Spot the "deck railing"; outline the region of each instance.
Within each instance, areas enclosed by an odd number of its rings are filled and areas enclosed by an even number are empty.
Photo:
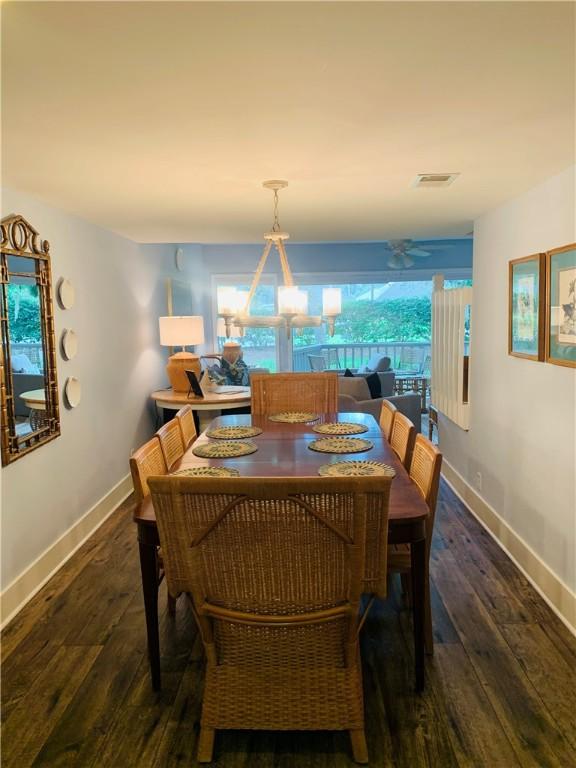
[[[31,363],[37,366],[41,371],[44,365],[43,346],[41,342],[12,342],[10,345],[10,351],[12,356],[19,354],[25,355]]]
[[[364,366],[376,354],[390,357],[392,369],[416,369],[424,363],[431,350],[430,342],[357,342],[353,343],[321,344],[293,348],[293,371],[310,371],[309,355],[325,357],[328,368],[358,368]]]

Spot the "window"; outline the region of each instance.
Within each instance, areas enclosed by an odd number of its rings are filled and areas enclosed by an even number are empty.
[[[330,336],[325,322],[320,326],[293,330],[289,342],[283,329],[265,328],[246,328],[242,337],[236,328],[231,337],[242,344],[245,362],[252,367],[265,367],[271,371],[282,370],[307,371],[319,363],[329,369],[360,368],[376,355],[390,357],[392,367],[403,370],[429,366],[431,330],[431,311],[432,279],[422,280],[364,283],[348,282],[331,283],[327,281],[307,284],[301,276],[296,276],[296,284],[308,293],[308,311],[310,315],[322,315],[322,288],[338,286],[342,292],[342,314],[336,318],[334,336]],[[258,286],[250,311],[255,315],[272,315],[276,313],[276,283],[271,275]],[[218,286],[228,286],[249,290],[251,275],[215,277],[213,287],[214,307]],[[219,350],[226,340],[223,320],[218,318],[216,340]],[[471,279],[447,279],[444,286],[449,289],[472,284]]]
[[[378,354],[390,357],[393,368],[403,369],[426,365],[430,354],[432,280],[417,281],[347,284],[341,284],[342,296],[342,313],[336,320],[334,337],[330,337],[325,324],[318,328],[309,328],[293,331],[292,338],[293,347],[292,364],[294,370],[308,371],[319,357],[323,357],[327,368],[357,368],[367,363],[370,358]],[[310,314],[320,314],[322,305],[322,289],[329,285],[300,285],[308,293]],[[471,280],[445,280],[445,288],[454,288],[471,284]]]
[[[230,339],[241,342],[243,353],[243,359],[249,367],[263,367],[272,372],[279,370],[278,351],[278,330],[273,328],[245,328],[242,337],[239,328],[233,327]],[[266,284],[261,282],[257,288],[251,304],[251,315],[272,315],[276,314],[275,300],[276,286],[270,283]],[[224,279],[218,279],[217,287],[235,287],[241,290],[249,291],[250,286],[249,282],[243,282],[241,278],[237,283],[228,277]],[[226,339],[224,321],[221,317],[216,319],[216,337],[217,348],[221,350]]]

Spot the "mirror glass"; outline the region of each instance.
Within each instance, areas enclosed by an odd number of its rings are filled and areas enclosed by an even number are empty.
[[[17,277],[7,285],[8,305],[10,359],[12,378],[12,386],[15,399],[14,406],[16,425],[16,434],[20,439],[41,424],[43,411],[40,407],[45,397],[45,376],[44,353],[39,289],[34,278]]]
[[[59,432],[58,398],[56,375],[54,329],[52,306],[50,264],[47,241],[41,241],[33,228],[21,217],[9,217],[2,221],[1,286],[2,361],[0,394],[3,417],[1,432],[2,464],[7,464],[57,436]]]
[[[167,286],[167,309],[169,315],[178,316],[189,316],[194,314],[193,309],[192,282],[169,279]]]

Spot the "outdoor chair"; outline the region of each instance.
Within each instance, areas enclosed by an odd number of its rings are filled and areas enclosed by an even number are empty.
[[[321,372],[326,370],[327,366],[326,360],[324,356],[320,355],[308,355],[309,366],[311,371],[316,372]]]

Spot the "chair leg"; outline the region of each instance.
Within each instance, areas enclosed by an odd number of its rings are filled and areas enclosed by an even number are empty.
[[[408,606],[411,606],[413,597],[412,593],[412,589],[411,574],[407,572],[405,574],[404,572],[400,574],[402,590],[404,596],[407,602]]]
[[[357,763],[364,764],[368,763],[368,753],[365,733],[364,729],[355,729],[349,731],[350,735],[353,757],[354,761]]]
[[[424,628],[424,638],[426,653],[433,656],[434,648],[431,608],[430,589],[429,577],[426,580],[426,600],[425,605]]]
[[[176,613],[176,600],[173,596],[168,593],[167,602],[168,612],[170,616],[174,617]]]
[[[201,726],[199,738],[198,751],[198,763],[207,763],[212,762],[213,756],[213,751],[215,735],[215,730],[205,726]]]

